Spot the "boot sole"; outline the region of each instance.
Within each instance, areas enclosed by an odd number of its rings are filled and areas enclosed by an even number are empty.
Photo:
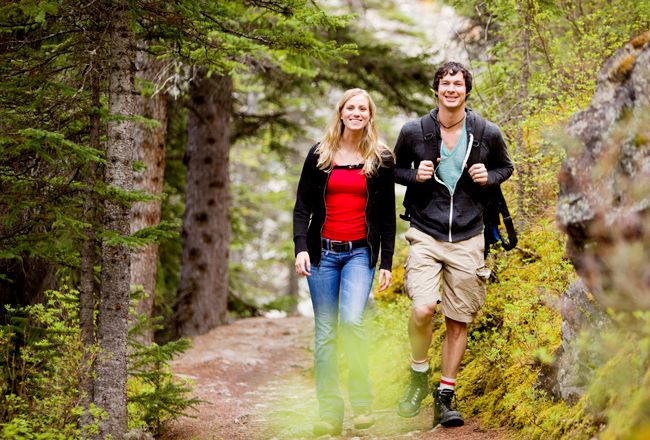
[[[451,427],[459,427],[464,425],[464,420],[461,418],[457,417],[453,417],[446,420],[440,422],[441,425],[448,428]]]
[[[342,432],[342,425],[335,424],[331,424],[328,422],[323,423],[317,423],[313,428],[313,434],[318,437],[326,435],[335,436],[339,436]]]
[[[397,412],[400,417],[407,418],[412,418],[416,416],[420,413],[420,409],[417,410],[417,411],[410,413],[404,413],[398,410]]]

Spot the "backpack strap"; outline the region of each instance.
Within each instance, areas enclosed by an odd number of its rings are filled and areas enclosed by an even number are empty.
[[[436,159],[440,157],[440,144],[436,141],[438,137],[437,135],[438,129],[435,119],[437,113],[437,109],[430,111],[430,114],[425,115],[420,118],[422,131],[424,139],[425,145],[431,148],[434,153],[433,155],[434,167]]]
[[[421,117],[420,122],[423,135],[424,144],[433,151],[432,159],[435,165],[436,160],[440,155],[439,147],[439,142],[436,142],[438,129],[434,118],[436,117],[437,109],[434,109],[428,114]],[[405,213],[399,215],[403,220],[410,221],[411,205],[411,200],[413,197],[412,188],[407,188],[403,204],[405,208]],[[420,164],[415,164],[416,168]]]
[[[500,186],[495,188],[493,196],[497,206],[498,211],[502,218],[503,223],[506,228],[508,238],[507,240],[499,234],[499,237],[502,243],[503,248],[507,251],[516,247],[518,240],[512,219],[509,212],[507,205]]]
[[[503,194],[500,185],[485,191],[484,219],[485,257],[489,252],[490,246],[500,241],[504,250],[508,251],[515,248],[518,242],[516,231]],[[470,162],[473,164],[479,161],[480,148],[484,135],[486,127],[486,120],[476,112],[471,112],[474,116],[472,130],[474,138],[470,155]],[[503,236],[499,228],[502,221],[506,229],[507,238]]]
[[[484,135],[486,126],[486,120],[482,116],[475,112],[468,109],[468,115],[473,115],[472,122],[472,127],[470,127],[471,132],[473,135],[473,142],[471,146],[472,149],[470,153],[469,162],[470,164],[474,164],[479,161],[480,153],[480,146],[483,140]]]
[[[504,250],[508,251],[515,248],[518,242],[516,231],[500,186],[495,187],[487,190],[485,198],[486,200],[484,212],[484,231],[485,245],[484,256],[487,257],[491,245],[500,241]],[[506,228],[507,240],[502,234],[499,228],[501,220]]]

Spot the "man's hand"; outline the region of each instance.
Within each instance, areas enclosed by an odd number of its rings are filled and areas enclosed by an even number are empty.
[[[307,251],[302,251],[297,254],[295,264],[295,270],[298,275],[304,275],[308,276],[312,274],[310,273],[311,267],[310,258]]]
[[[433,161],[427,160],[422,160],[419,164],[416,175],[416,181],[421,183],[426,181],[432,178],[434,171]]]
[[[476,163],[470,167],[468,171],[470,176],[474,182],[482,186],[486,186],[488,182],[488,173],[486,168],[483,163]]]
[[[385,269],[380,269],[379,273],[378,282],[379,291],[382,291],[386,289],[390,284],[392,279],[392,275],[391,272]]]

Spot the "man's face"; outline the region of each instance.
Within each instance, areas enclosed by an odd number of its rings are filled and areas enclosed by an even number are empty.
[[[439,83],[438,90],[438,95],[439,105],[447,108],[450,110],[454,110],[464,106],[467,96],[466,92],[465,81],[462,73],[460,71],[453,75],[448,73],[443,76]]]

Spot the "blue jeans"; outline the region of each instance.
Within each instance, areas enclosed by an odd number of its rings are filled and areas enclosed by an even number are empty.
[[[368,354],[366,330],[363,324],[363,314],[371,290],[375,269],[369,267],[370,252],[368,247],[345,252],[335,252],[323,250],[319,267],[313,266],[308,281],[315,318],[315,365],[317,398],[319,403],[320,418],[339,422],[343,420],[344,404],[340,393],[337,357],[337,332],[340,325],[342,331],[344,351],[349,365],[348,392],[353,410],[357,413],[370,409],[372,398],[371,386],[368,374]]]

